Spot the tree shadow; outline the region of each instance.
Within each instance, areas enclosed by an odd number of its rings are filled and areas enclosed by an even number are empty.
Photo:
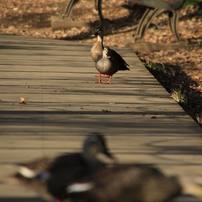
[[[77,34],[73,36],[68,36],[62,37],[59,39],[66,40],[79,40],[91,38],[92,33],[94,32],[94,28],[98,26],[102,26],[104,33],[105,36],[121,33],[125,33],[130,32],[134,30],[134,25],[136,28],[141,17],[143,12],[145,11],[145,7],[141,6],[138,5],[132,9],[130,7],[130,11],[128,16],[121,17],[116,19],[112,21],[106,18],[108,17],[106,16],[103,17],[107,20],[106,24],[101,24],[101,22],[102,21],[98,20],[91,22],[89,22],[89,27],[92,28],[87,31],[84,31]],[[126,27],[131,27],[126,30],[128,31],[123,31],[122,29]]]
[[[0,202],[45,202],[48,200],[44,200],[38,197],[29,197],[31,198],[25,197],[17,197],[19,198],[15,197],[0,197]]]
[[[51,14],[45,13],[26,13],[22,15],[20,15],[10,16],[8,21],[7,24],[8,28],[10,25],[14,26],[22,23],[27,25],[29,28],[29,26],[35,28],[46,28],[51,26],[50,15]]]

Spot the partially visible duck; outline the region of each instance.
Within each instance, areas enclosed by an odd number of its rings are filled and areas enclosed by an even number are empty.
[[[20,172],[17,172],[11,176],[7,176],[3,178],[2,183],[7,184],[15,185],[17,186],[21,186],[31,191],[36,193],[38,195],[44,198],[44,199],[53,201],[55,198],[48,192],[47,188],[47,184],[46,179],[47,181],[47,176],[42,176],[43,174],[38,176],[32,177],[28,174],[27,176],[27,171],[24,170],[22,175],[20,170]],[[25,178],[24,173],[26,173],[26,177]],[[57,202],[59,202],[58,200]]]
[[[73,154],[67,158],[66,156],[62,156],[57,159],[56,163],[52,165],[49,169],[50,174],[51,172],[51,177],[47,180],[47,184],[48,190],[55,198],[62,200],[67,197],[66,196],[66,186],[70,183],[85,176],[87,176],[93,173],[106,166],[106,164],[99,160],[99,155],[102,154],[110,158],[113,158],[111,154],[108,151],[105,140],[103,136],[98,134],[99,135],[92,135],[88,137],[84,143],[83,148],[83,152],[81,153]]]
[[[75,183],[69,185],[66,190],[69,194],[66,200],[71,200],[71,202],[96,202],[94,201],[103,202],[110,202],[114,201],[119,202],[165,202],[178,196],[184,193],[193,195],[198,197],[202,197],[202,181],[200,185],[194,181],[190,182],[186,181],[182,181],[180,177],[167,177],[159,170],[157,168],[140,165],[115,165],[113,166],[104,168],[93,174],[89,177],[82,179],[84,180],[75,181]]]
[[[46,157],[27,163],[20,164],[19,170],[12,177],[8,178],[8,182],[14,182],[25,186],[40,194],[46,198],[55,198],[61,200],[66,198],[66,188],[67,184],[74,181],[91,174],[106,166],[105,163],[99,160],[98,156],[101,154],[112,160],[113,158],[112,154],[108,151],[104,137],[100,134],[96,133],[89,136],[85,139],[83,146],[83,151],[80,153],[65,154],[53,158]],[[11,178],[15,179],[12,181]]]
[[[96,69],[99,71],[99,76],[98,83],[102,83],[101,81],[101,77],[109,77],[109,81],[106,83],[108,84],[112,83],[111,82],[112,75],[116,73],[117,71],[122,70],[129,70],[128,66],[129,66],[125,61],[117,52],[113,50],[108,47],[104,48],[103,43],[103,31],[101,27],[99,27],[95,29],[94,37],[95,36],[97,37],[97,41],[96,42],[91,49],[91,56],[92,58],[95,62]]]
[[[95,30],[94,34],[92,36],[98,37],[97,38],[97,40],[93,46],[92,45],[91,52],[91,57],[94,61],[95,62],[99,61],[102,58],[104,46],[103,45],[103,32],[101,27],[97,27]]]
[[[111,84],[112,75],[116,73],[117,71],[122,70],[128,70],[130,69],[126,66],[129,66],[121,56],[116,52],[108,47],[105,47],[103,51],[103,56],[100,60],[96,62],[96,68],[99,72],[99,76],[98,83],[102,83],[101,80],[101,76],[102,74],[107,75],[109,76],[109,80],[107,83],[107,84]]]
[[[17,173],[26,178],[34,178],[43,171],[47,171],[49,169],[50,165],[54,162],[56,158],[54,157],[44,157],[37,159],[30,162],[25,163],[21,163],[17,164],[19,166],[18,169]]]

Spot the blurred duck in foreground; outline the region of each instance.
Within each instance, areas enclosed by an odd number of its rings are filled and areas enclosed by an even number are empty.
[[[104,48],[103,43],[103,31],[101,27],[99,27],[95,29],[95,32],[93,36],[95,36],[97,37],[97,41],[96,42],[91,49],[91,56],[92,58],[95,62],[96,69],[98,70],[99,74],[99,76],[98,83],[102,83],[101,81],[101,77],[109,77],[109,82],[108,80],[107,84],[111,84],[112,75],[116,73],[117,71],[122,70],[131,70],[127,67],[129,66],[121,56],[115,51],[109,48],[108,47]]]
[[[202,198],[202,179],[198,180],[179,177],[169,177],[165,176],[162,172],[155,168],[142,165],[115,165],[110,167],[106,167],[100,170],[88,177],[78,181],[68,186],[67,186],[66,190],[69,195],[66,201],[70,200],[72,202],[139,202],[165,202],[183,194],[187,194]]]
[[[106,166],[107,165],[98,159],[98,155],[102,154],[112,160],[112,155],[108,152],[104,137],[98,134],[99,135],[91,135],[85,140],[82,153],[67,154],[54,158],[46,158],[27,164],[23,164],[13,178],[22,184],[41,194],[45,197],[51,200],[54,199],[64,202],[167,202],[175,198],[184,194],[192,195],[196,197],[202,198],[202,178],[191,178],[180,176],[166,176],[158,169],[149,165],[133,164],[114,164]]]
[[[92,134],[85,139],[83,146],[83,152],[79,153],[66,154],[52,158],[53,157],[46,157],[27,163],[19,164],[19,168],[17,173],[10,177],[6,177],[5,181],[9,183],[20,184],[25,186],[41,195],[45,198],[51,200],[56,198],[58,202],[68,197],[67,196],[66,189],[67,185],[77,180],[93,173],[106,166],[106,164],[99,159],[99,155],[103,155],[109,160],[113,160],[113,156],[109,152],[107,148],[104,136],[100,134]]]

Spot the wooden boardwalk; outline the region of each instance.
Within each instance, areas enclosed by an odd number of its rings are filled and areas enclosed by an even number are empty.
[[[113,76],[111,85],[97,84],[97,71],[90,56],[91,45],[80,44],[66,41],[38,39],[15,36],[0,35],[0,164],[0,178],[13,172],[16,168],[14,164],[46,155],[52,155],[64,152],[70,152],[80,150],[83,139],[89,132],[100,132],[106,135],[110,149],[118,158],[122,162],[153,163],[169,174],[177,173],[181,175],[202,174],[202,130],[181,108],[169,95],[165,90],[147,70],[131,50],[115,48],[130,65],[131,71],[119,72]],[[33,196],[34,194],[18,187],[0,184],[0,202],[22,201],[42,201]],[[21,97],[25,98],[27,104],[18,104]],[[194,198],[187,199],[182,200],[194,202]]]

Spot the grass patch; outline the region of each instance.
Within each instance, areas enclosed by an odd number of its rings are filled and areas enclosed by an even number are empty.
[[[197,114],[196,117],[196,119],[201,127],[202,127],[202,114]]]
[[[186,94],[182,92],[181,87],[179,89],[175,90],[174,89],[171,93],[171,96],[176,102],[181,103],[185,103],[186,101]]]
[[[195,91],[192,87],[192,86],[197,85],[193,80],[182,71],[180,67],[171,65],[169,64],[164,64],[154,63],[150,61],[148,62],[143,61],[143,62],[145,66],[154,76],[160,83],[170,94],[171,96],[185,111],[187,113],[202,127],[201,100],[200,92]]]

